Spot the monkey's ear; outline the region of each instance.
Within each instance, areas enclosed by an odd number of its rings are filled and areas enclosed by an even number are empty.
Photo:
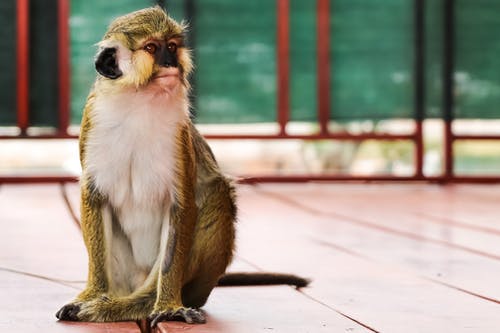
[[[117,52],[116,48],[104,48],[98,55],[95,62],[95,67],[98,73],[109,79],[116,79],[123,75],[122,71],[119,69],[116,57]]]

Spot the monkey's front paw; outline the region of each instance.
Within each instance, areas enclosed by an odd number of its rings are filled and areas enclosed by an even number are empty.
[[[70,303],[65,305],[56,313],[56,317],[60,320],[67,321],[79,321],[78,314],[80,311],[80,304],[78,303]]]
[[[205,316],[201,310],[191,308],[181,307],[174,310],[170,310],[154,314],[149,317],[149,320],[151,320],[151,327],[155,327],[159,322],[168,321],[184,321],[190,324],[201,324],[206,322]]]

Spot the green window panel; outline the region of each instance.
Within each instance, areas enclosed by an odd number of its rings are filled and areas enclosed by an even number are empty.
[[[443,88],[443,83],[442,79],[443,73],[443,67],[442,63],[443,57],[443,37],[443,6],[442,1],[431,0],[425,2],[425,56],[425,117],[430,118],[442,118]]]
[[[58,109],[58,90],[57,28],[57,0],[30,0],[29,43],[29,125],[34,126],[53,126],[57,125]],[[16,95],[16,1],[1,1],[0,6],[0,16],[4,25],[0,37],[0,74],[0,120],[0,125],[14,125],[16,121],[17,104]]]
[[[94,67],[94,57],[97,50],[95,45],[102,37],[111,21],[115,18],[133,11],[154,5],[155,2],[150,0],[124,0],[114,1],[87,0],[83,1],[71,1],[71,8],[70,29],[71,33],[71,123],[80,123],[83,108],[89,91],[95,79],[96,73]]]
[[[369,119],[375,120],[393,118],[412,118],[414,111],[414,82],[413,65],[414,61],[413,14],[413,1],[389,0],[333,0],[331,4],[331,114],[332,119],[342,121]]]
[[[272,122],[276,120],[276,5],[274,1],[265,0],[243,1],[221,0],[206,0],[194,2],[195,23],[193,32],[195,42],[196,66],[194,79],[196,120],[201,123],[239,123]]]
[[[500,118],[500,40],[499,36],[500,26],[500,2],[496,0],[456,0],[455,17],[456,26],[455,51],[455,114],[455,118],[471,118],[496,119]]]
[[[317,82],[316,69],[317,64],[316,18],[316,1],[291,0],[290,3],[290,119],[296,121],[317,121]]]
[[[190,35],[195,54],[196,71],[193,78],[195,110],[198,122],[205,123],[273,122],[276,118],[276,2],[265,0],[242,2],[223,0],[192,1],[193,26]],[[331,0],[331,115],[333,120],[346,121],[365,119],[412,118],[414,102],[414,35],[413,1],[387,0]],[[500,7],[494,0],[456,1],[456,70],[455,74],[456,94],[456,118],[499,118],[500,92],[499,58],[500,40],[494,35],[500,25],[500,16],[495,14]],[[88,91],[95,77],[93,58],[96,49],[94,45],[101,37],[110,21],[116,16],[151,5],[154,1],[123,0],[106,4],[96,0],[72,2],[71,31],[72,89],[72,121],[78,124]],[[291,120],[315,122],[317,105],[316,66],[316,3],[311,1],[290,0],[290,96]],[[425,11],[425,61],[426,117],[441,117],[442,103],[442,63],[443,43],[442,20],[442,1],[427,1]],[[15,108],[15,75],[13,67],[3,62],[1,81],[13,91],[0,91],[0,122],[7,123],[15,122],[15,114],[7,111]],[[42,124],[45,114],[56,107],[47,90],[52,90],[51,84],[57,84],[55,79],[48,86],[38,83],[32,83],[31,103],[47,98],[42,104],[48,106],[36,110],[35,120]],[[2,2],[0,12],[8,23],[1,42],[14,58],[14,8],[12,2]],[[185,0],[164,1],[170,14],[178,20],[186,19]],[[54,72],[53,67],[37,65],[42,69],[44,77]],[[32,64],[42,64],[43,60],[32,60]]]
[[[29,60],[30,68],[29,95],[29,115],[30,125],[37,126],[57,126],[59,105],[58,100],[59,89],[58,82],[58,59],[57,55],[58,43],[58,35],[57,0],[30,0],[30,56]]]
[[[15,1],[5,1],[0,1],[0,20],[2,23],[2,29],[0,29],[0,117],[0,125],[14,125],[16,122],[16,111],[17,107],[16,98],[16,15],[16,5]]]

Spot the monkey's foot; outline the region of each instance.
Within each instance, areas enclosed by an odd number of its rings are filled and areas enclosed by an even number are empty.
[[[79,321],[78,314],[80,310],[80,304],[76,303],[70,303],[65,305],[56,313],[56,317],[60,320],[67,321]]]
[[[168,321],[184,321],[190,324],[201,324],[206,322],[205,316],[201,310],[192,308],[180,307],[180,308],[173,310],[166,311],[154,314],[149,317],[149,320],[151,320],[151,327],[154,328],[159,322]]]

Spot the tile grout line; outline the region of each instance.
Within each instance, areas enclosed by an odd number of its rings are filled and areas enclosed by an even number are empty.
[[[353,256],[360,259],[374,263],[383,265],[389,267],[393,270],[397,270],[403,272],[408,275],[440,285],[454,290],[459,291],[468,295],[476,297],[493,303],[500,304],[500,300],[486,296],[480,294],[436,279],[423,275],[416,273],[410,269],[402,268],[398,265],[396,265],[378,260],[354,251],[329,241],[319,240],[318,238],[315,242],[336,250],[343,253]]]
[[[46,276],[33,273],[17,270],[6,267],[0,267],[0,271],[8,272],[13,274],[20,275],[52,282],[61,285],[74,289],[79,290],[81,290],[81,288],[76,287],[71,284],[72,283],[82,283],[85,281],[73,281],[67,280],[48,277]]]
[[[314,302],[323,306],[333,311],[359,325],[375,333],[380,333],[376,330],[356,319],[331,306],[315,298],[304,291],[304,290],[290,286],[293,291],[298,293]],[[259,271],[265,271],[261,267],[255,264],[247,259],[240,256],[235,256],[235,257],[249,265]]]
[[[306,292],[302,290],[296,290],[297,292],[301,294],[305,297],[317,303],[322,305],[331,310],[352,321],[361,326],[373,332],[378,333],[380,332],[367,325],[352,317],[333,307],[321,301],[310,295]]]
[[[416,240],[438,244],[443,246],[460,250],[491,259],[493,260],[500,261],[500,256],[468,247],[440,240],[417,235],[409,232],[402,231],[388,227],[383,226],[357,218],[355,218],[342,214],[331,212],[324,212],[311,207],[309,207],[288,197],[275,193],[260,189],[258,189],[259,192],[281,202],[310,214],[323,217],[332,218],[336,218],[339,222],[358,225],[370,229],[382,232]]]
[[[483,300],[497,304],[500,304],[500,300],[477,293],[439,280],[433,278],[418,274],[409,269],[401,268],[399,266],[386,263],[377,260],[356,252],[352,250],[330,242],[322,240],[318,240],[319,243],[335,249],[339,251],[368,261],[386,265],[403,271],[406,273],[418,278],[449,288]],[[324,216],[330,215],[306,206],[289,198],[272,193],[262,191],[264,194],[303,210],[310,214]],[[455,244],[450,244],[454,248],[455,248]],[[461,249],[463,248],[459,247],[457,248]],[[389,230],[393,229],[388,228]]]
[[[434,215],[428,213],[416,212],[411,212],[411,214],[428,219],[429,222],[441,225],[449,225],[484,233],[488,234],[492,234],[495,236],[500,236],[500,230],[486,227],[472,225],[464,222],[457,221],[453,219]]]

